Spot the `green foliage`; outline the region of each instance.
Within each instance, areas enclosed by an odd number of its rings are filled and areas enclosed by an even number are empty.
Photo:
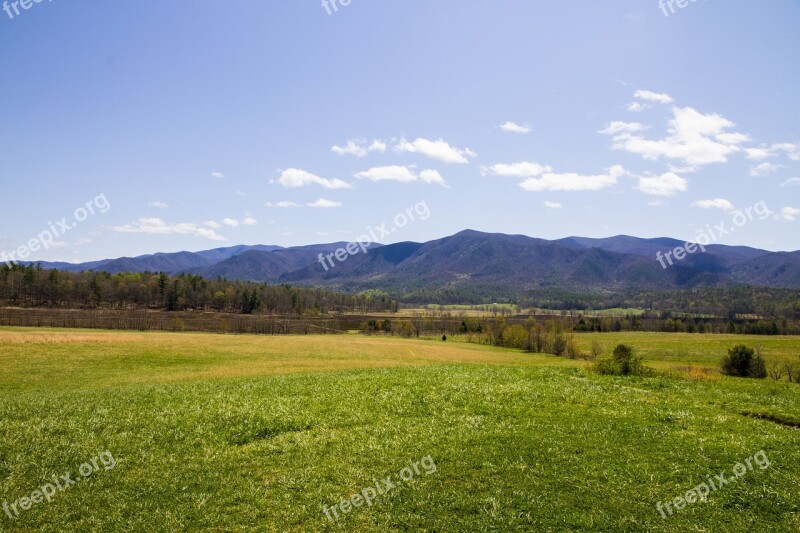
[[[563,332],[562,326],[557,322],[551,320],[546,342],[546,352],[556,356],[562,356],[565,352],[567,348],[567,340]]]
[[[53,270],[47,271],[20,264],[1,264],[0,269],[0,306],[65,308],[76,309],[110,309],[184,311],[190,310],[213,311],[248,314],[280,314],[307,315],[310,310],[316,313],[341,312],[382,312],[396,309],[398,303],[389,299],[383,292],[373,291],[358,294],[345,294],[315,289],[228,280],[220,278],[212,280],[193,274],[169,275],[165,273],[123,273],[87,272],[75,273]]]
[[[594,364],[594,369],[599,373],[603,375],[619,375],[620,371],[618,366],[615,362],[613,358],[609,357],[599,357]]]
[[[754,350],[744,345],[738,345],[733,348],[728,350],[728,354],[722,359],[721,366],[722,373],[728,376],[754,378],[761,379],[767,377],[767,373],[766,364],[764,358]]]
[[[570,359],[576,359],[581,356],[580,350],[577,342],[574,335],[570,333],[566,337],[566,356]]]
[[[515,325],[506,326],[503,337],[506,346],[521,349],[525,349],[527,344],[528,336],[524,327],[515,323]]]
[[[643,358],[635,356],[633,350],[630,346],[623,344],[618,344],[615,348],[611,357],[602,357],[597,360],[594,367],[599,374],[624,376],[633,375],[648,375],[653,372],[643,365]]]
[[[601,344],[596,340],[592,340],[591,349],[591,359],[595,359],[603,355],[603,350]]]

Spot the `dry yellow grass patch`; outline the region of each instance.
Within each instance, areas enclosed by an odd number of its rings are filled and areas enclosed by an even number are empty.
[[[3,345],[22,344],[60,344],[103,343],[101,342],[109,343],[126,341],[131,342],[135,341],[138,337],[133,334],[121,333],[115,338],[103,333],[85,333],[53,331],[48,330],[46,331],[31,331],[27,332],[9,331],[4,331],[0,332],[0,339]]]
[[[126,332],[72,330],[11,330],[3,328],[0,333],[0,389],[12,390],[40,386],[79,388],[122,385],[130,383],[163,382],[260,376],[305,372],[315,372],[453,363],[472,364],[518,364],[545,363],[549,358],[480,345],[390,337],[370,337],[343,335],[276,336],[224,335],[198,333]]]

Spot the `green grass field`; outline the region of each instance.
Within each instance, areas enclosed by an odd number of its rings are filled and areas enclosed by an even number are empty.
[[[91,531],[800,531],[800,387],[786,382],[724,378],[690,379],[674,374],[643,378],[605,377],[589,371],[587,363],[458,342],[351,336],[266,337],[0,328],[0,500],[20,511],[0,514],[0,530]],[[737,343],[762,344],[768,359],[800,358],[800,339],[639,333],[579,335],[585,349],[596,338],[609,352],[617,341],[631,344],[657,369],[672,370],[687,366],[713,367],[727,348]],[[672,500],[723,471],[729,479],[735,466],[763,451],[770,464],[754,463],[736,480],[663,519],[655,504]],[[365,502],[329,521],[324,512],[390,476],[396,487]],[[21,499],[68,472],[80,482],[22,510]],[[105,452],[113,455],[113,469],[102,462],[84,479],[78,468]]]

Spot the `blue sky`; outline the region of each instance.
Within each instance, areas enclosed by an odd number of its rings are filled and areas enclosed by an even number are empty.
[[[85,0],[32,1],[28,9],[0,11],[0,73],[5,95],[0,110],[0,177],[4,202],[0,218],[0,251],[17,250],[65,217],[71,229],[27,259],[74,261],[255,243],[287,246],[355,239],[371,226],[394,225],[396,216],[423,202],[430,214],[399,227],[384,242],[437,239],[466,228],[543,237],[631,235],[691,239],[706,227],[731,222],[737,209],[767,205],[771,215],[754,217],[716,242],[782,250],[800,249],[800,75],[796,56],[800,50],[800,1],[706,0],[660,9],[658,0],[517,1],[440,0],[436,1],[356,0],[329,13],[319,0],[261,1],[90,2]],[[76,210],[103,195],[100,201],[75,221]]]

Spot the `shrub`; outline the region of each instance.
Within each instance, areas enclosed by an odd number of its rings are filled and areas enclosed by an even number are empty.
[[[506,326],[503,335],[503,340],[504,346],[521,349],[525,348],[527,344],[528,336],[527,332],[523,326],[515,324],[514,325]]]
[[[761,379],[767,376],[766,364],[763,357],[754,350],[744,345],[738,345],[733,348],[728,350],[728,355],[723,358],[721,364],[722,373],[729,376],[756,378]]]
[[[597,359],[594,365],[595,370],[599,373],[603,375],[619,375],[619,367],[612,358],[608,357],[602,357]]]
[[[634,356],[632,348],[624,344],[620,344],[615,347],[612,357],[600,357],[595,364],[595,370],[601,374],[610,375],[619,375],[623,376],[632,375],[645,375],[649,374],[650,370],[642,364],[643,358]]]
[[[768,372],[769,376],[776,381],[780,381],[785,373],[786,370],[785,365],[778,363],[774,363],[770,368]],[[791,376],[789,377],[790,381],[791,381]]]
[[[556,356],[563,356],[567,347],[567,340],[560,328],[554,327],[551,331],[548,340],[549,353]]]
[[[783,363],[783,371],[787,374],[789,382],[800,383],[800,369],[794,363],[788,362]]]
[[[618,344],[613,351],[613,355],[615,362],[620,366],[621,375],[641,374],[643,369],[642,362],[642,358],[634,357],[632,348],[623,344]]]
[[[602,347],[600,344],[597,340],[593,340],[592,342],[591,349],[591,355],[592,359],[595,359],[603,355]]]
[[[575,359],[581,356],[580,350],[573,334],[569,333],[566,338],[566,354],[569,359]]]

